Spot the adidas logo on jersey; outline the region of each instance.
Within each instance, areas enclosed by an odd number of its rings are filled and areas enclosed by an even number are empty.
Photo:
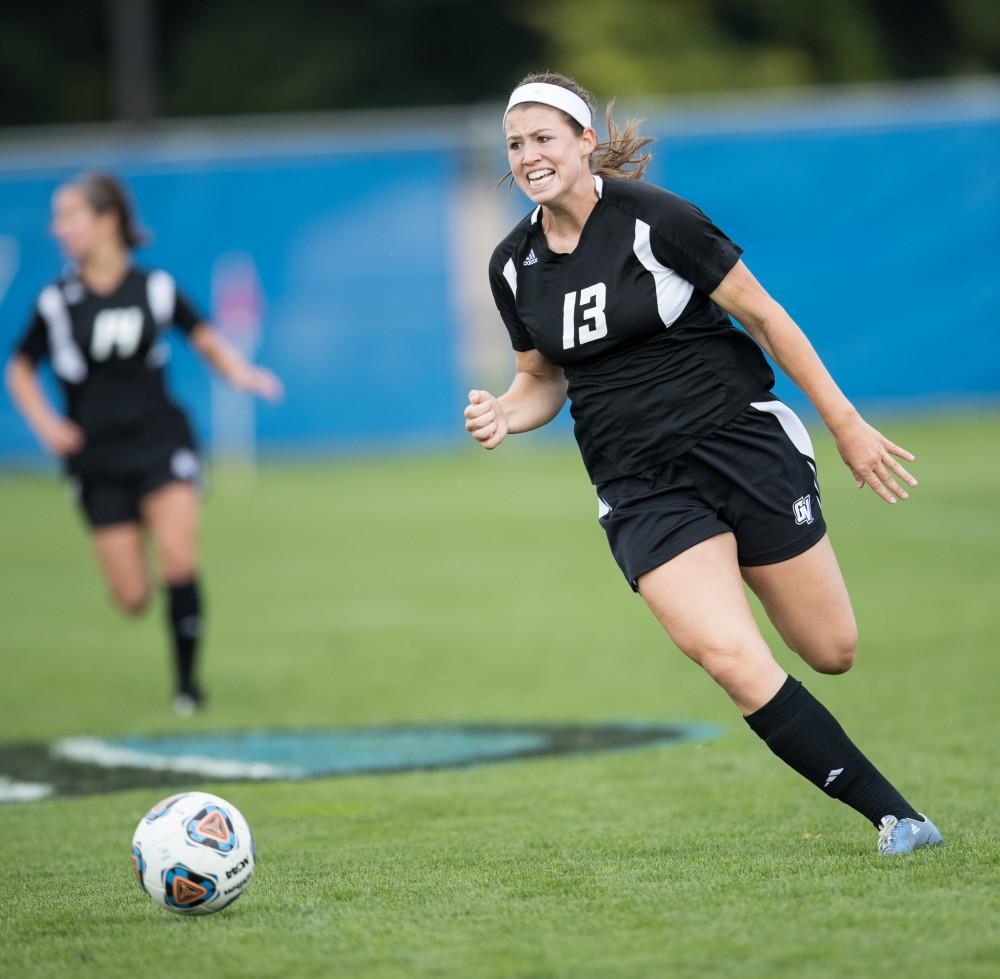
[[[522,263],[522,266],[530,266],[535,264],[539,261],[532,248],[528,255]]]

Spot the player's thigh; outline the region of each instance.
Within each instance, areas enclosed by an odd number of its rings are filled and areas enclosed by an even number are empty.
[[[141,501],[142,514],[153,540],[160,569],[167,581],[179,582],[190,579],[197,573],[197,541],[199,518],[199,499],[197,490],[192,483],[185,481],[171,481],[148,493]]]
[[[669,561],[638,577],[638,591],[666,631],[682,651],[706,670],[726,691],[745,714],[755,710],[772,698],[784,681],[785,674],[774,660],[749,607],[737,559],[736,541],[731,532],[714,536],[691,547]]]
[[[857,628],[849,595],[829,538],[825,535],[819,542],[797,556],[777,563],[741,568],[744,579],[760,600],[767,614],[788,646],[796,652],[813,668],[826,673],[842,673],[852,666],[857,640]]]
[[[91,537],[100,568],[114,600],[124,611],[135,614],[144,610],[150,596],[150,585],[148,568],[145,555],[142,527],[137,520],[109,525],[93,527]]]

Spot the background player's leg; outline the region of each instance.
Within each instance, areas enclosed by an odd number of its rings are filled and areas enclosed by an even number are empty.
[[[150,578],[144,551],[142,529],[138,522],[127,522],[95,528],[92,533],[92,540],[101,570],[115,604],[123,611],[129,614],[139,614],[146,608],[150,597]]]
[[[725,533],[700,543],[638,579],[639,592],[676,644],[718,682],[744,714],[748,724],[779,758],[831,797],[838,798],[867,817],[877,827],[883,817],[918,818],[917,813],[851,741],[833,716],[797,681],[787,675],[775,661],[754,620],[747,601],[738,564],[735,537]]]
[[[787,645],[815,670],[823,673],[836,674],[845,672],[853,665],[857,641],[857,628],[848,592],[830,541],[825,535],[817,544],[798,556],[775,564],[741,568],[744,579],[760,600],[767,614]]]
[[[191,483],[175,481],[168,483],[143,497],[141,504],[142,515],[152,537],[161,574],[167,583],[191,580],[197,575],[197,541],[199,506],[197,491]]]
[[[190,483],[171,482],[146,495],[142,501],[142,513],[153,539],[166,591],[168,623],[173,644],[177,676],[177,710],[187,714],[201,703],[202,695],[194,679],[199,639],[202,628],[202,612],[197,563],[198,495]]]

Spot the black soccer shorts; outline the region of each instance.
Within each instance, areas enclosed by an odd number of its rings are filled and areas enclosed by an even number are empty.
[[[772,564],[797,556],[816,544],[826,533],[811,441],[801,420],[782,401],[754,401],[738,416],[675,459],[645,471],[598,484],[599,520],[607,535],[614,558],[634,591],[641,575],[665,563],[692,546],[721,533],[732,532],[736,537],[739,563],[744,566]]]
[[[68,468],[69,484],[87,522],[93,529],[140,520],[142,498],[173,481],[186,482],[201,486],[202,468],[191,428],[183,414],[178,411],[157,420],[141,432],[124,438],[90,442],[77,459],[71,460]]]

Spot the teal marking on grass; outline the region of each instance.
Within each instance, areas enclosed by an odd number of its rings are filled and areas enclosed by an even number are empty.
[[[106,743],[144,754],[169,758],[199,756],[219,760],[267,765],[285,769],[295,777],[388,771],[432,766],[439,767],[517,755],[541,748],[545,743],[544,736],[536,732],[401,728],[316,731],[287,731],[204,734],[192,736],[106,738]]]
[[[191,733],[185,734],[65,738],[51,744],[0,745],[0,779],[43,781],[52,794],[82,794],[145,786],[185,786],[197,781],[286,780],[463,767],[557,755],[629,750],[710,740],[721,732],[713,726],[682,724],[658,725],[629,722],[591,725],[421,725],[365,728]],[[0,801],[14,801],[14,793],[0,794]]]

